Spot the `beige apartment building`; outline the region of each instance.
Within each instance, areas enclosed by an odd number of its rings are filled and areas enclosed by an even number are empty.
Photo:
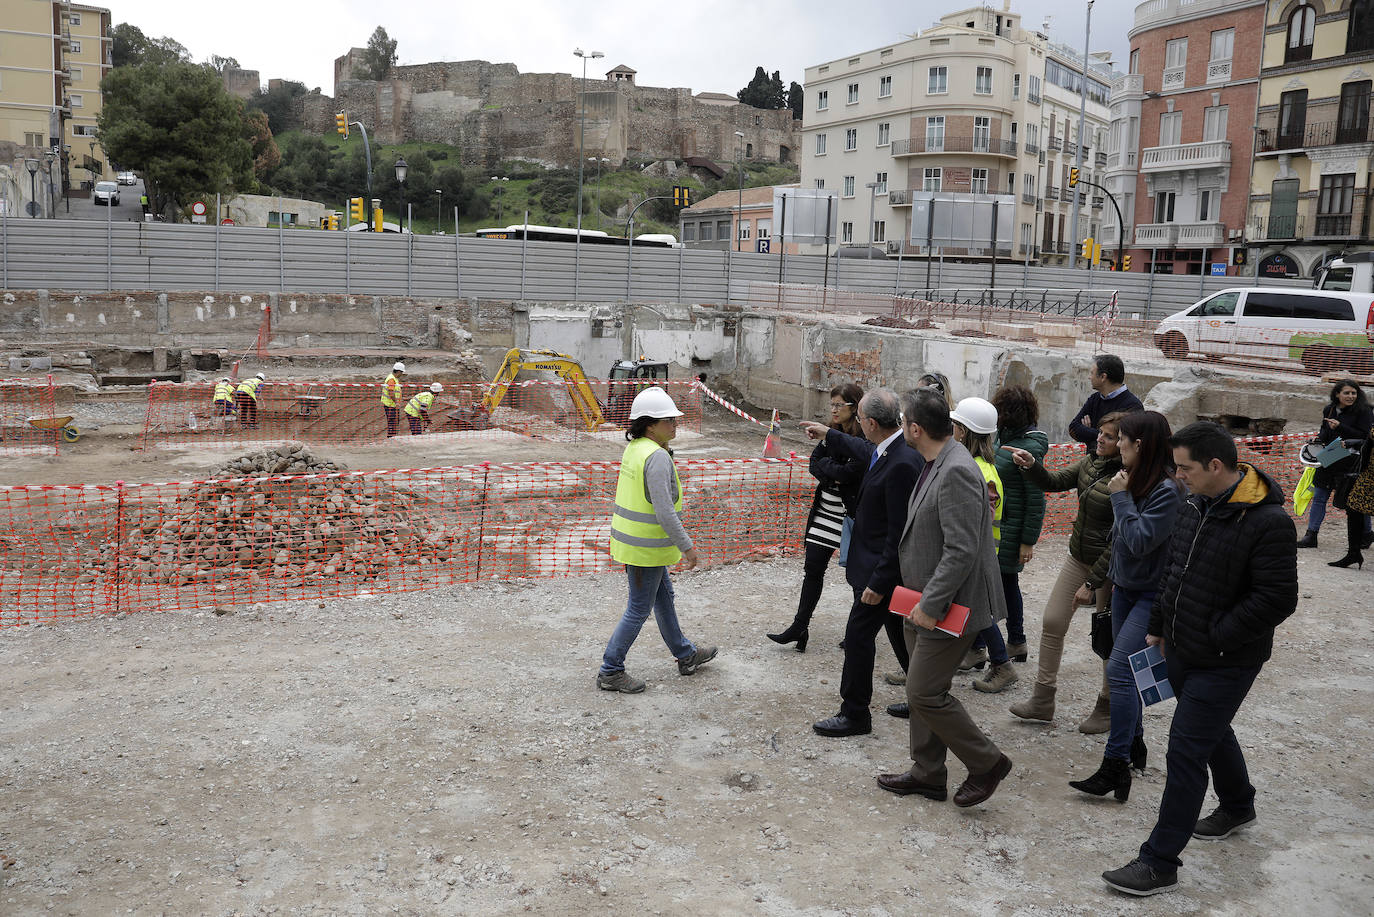
[[[1370,204],[1374,143],[1370,122],[1371,82],[1374,78],[1374,4],[1366,0],[1270,0],[1265,24],[1247,238],[1252,262],[1260,276],[1309,276],[1340,252],[1369,248],[1371,243]]]
[[[838,245],[879,246],[891,256],[926,254],[921,225],[912,232],[913,204],[926,191],[975,196],[999,195],[999,204],[1014,207],[1012,247],[999,249],[999,256],[1013,260],[1067,262],[1073,240],[1086,236],[1101,213],[1100,200],[1085,194],[1077,230],[1069,225],[1073,197],[1066,189],[1068,169],[1077,159],[1080,91],[1084,85],[1082,53],[1051,42],[1043,31],[1027,30],[1007,0],[1000,10],[983,5],[943,16],[935,26],[907,40],[807,68],[801,161],[801,186],[835,191],[839,208]],[[1095,59],[1089,67],[1084,177],[1097,174],[1111,77],[1110,64]],[[937,253],[955,257],[987,257],[987,251],[946,247]]]
[[[18,144],[20,158],[42,160],[45,175],[54,168],[51,184],[60,196],[63,188],[111,176],[96,139],[97,121],[101,108],[100,82],[110,69],[112,20],[108,9],[54,0],[0,0],[0,140]],[[66,157],[57,158],[58,145]]]

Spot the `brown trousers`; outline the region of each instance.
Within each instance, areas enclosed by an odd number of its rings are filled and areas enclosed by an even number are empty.
[[[1074,605],[1074,593],[1086,580],[1092,568],[1067,554],[1059,575],[1051,591],[1043,614],[1041,638],[1038,659],[1037,683],[1055,689],[1063,651],[1064,639],[1078,606]],[[1096,591],[1097,610],[1104,610],[1110,606],[1111,585],[1108,581]],[[1108,696],[1104,667],[1101,696]]]
[[[970,774],[981,774],[993,769],[1000,757],[1001,751],[974,722],[966,709],[949,691],[960,662],[977,637],[977,633],[968,633],[958,638],[951,638],[906,624],[904,634],[911,659],[906,687],[910,713],[909,727],[913,777],[922,782],[937,785],[947,785],[947,751],[951,751],[967,768]]]

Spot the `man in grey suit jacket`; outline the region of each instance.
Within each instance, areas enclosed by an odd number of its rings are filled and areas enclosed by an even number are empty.
[[[960,662],[980,631],[1007,616],[985,480],[968,451],[955,441],[947,401],[934,390],[920,389],[902,395],[903,430],[906,441],[924,457],[926,465],[910,499],[907,519],[898,550],[903,584],[923,595],[904,627],[911,660],[907,683],[912,767],[907,773],[879,775],[878,785],[897,794],[919,794],[942,802],[947,796],[947,751],[953,751],[970,773],[955,795],[954,803],[965,808],[986,801],[1011,769],[1011,762],[972,720],[966,709],[949,691]],[[935,629],[954,603],[967,606],[971,612],[960,637]]]

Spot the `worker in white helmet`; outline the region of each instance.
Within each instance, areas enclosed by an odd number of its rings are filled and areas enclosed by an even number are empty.
[[[682,485],[667,445],[676,435],[677,418],[683,415],[661,387],[653,386],[642,390],[633,400],[626,439],[630,442],[622,457],[611,524],[610,549],[613,559],[625,564],[630,587],[627,608],[609,640],[597,678],[599,689],[637,694],[645,689],[645,682],[630,676],[625,670],[625,658],[651,612],[655,615],[659,631],[676,660],[680,675],[690,675],[717,655],[716,646],[696,646],[683,634],[676,613],[669,567],[684,559],[689,570],[701,562],[679,516],[682,506]]]
[[[265,378],[264,373],[259,372],[255,376],[240,383],[234,393],[234,399],[241,423],[248,428],[257,428],[258,391]]]
[[[400,407],[403,398],[401,380],[405,377],[406,368],[404,362],[398,361],[393,365],[391,373],[386,377],[381,396],[381,403],[386,418],[387,436],[391,437],[396,435],[399,427]]]
[[[436,382],[430,385],[428,391],[422,391],[413,396],[406,404],[404,410],[412,435],[419,435],[423,433],[425,428],[430,422],[429,413],[436,395],[443,393],[443,388],[440,383]]]
[[[224,417],[232,415],[234,408],[234,385],[229,377],[224,377],[215,385],[213,398],[214,412],[217,416]]]

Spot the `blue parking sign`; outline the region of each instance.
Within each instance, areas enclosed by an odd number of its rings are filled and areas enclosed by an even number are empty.
[[[756,239],[756,253],[769,253],[771,239],[767,237]]]

